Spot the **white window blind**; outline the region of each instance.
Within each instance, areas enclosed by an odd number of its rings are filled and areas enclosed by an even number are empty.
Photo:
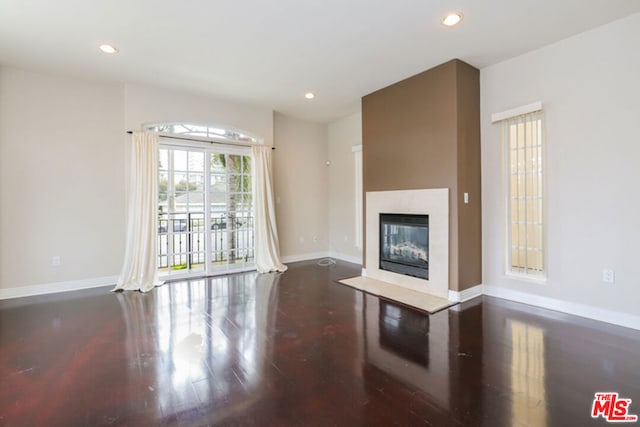
[[[505,222],[506,228],[506,273],[520,275],[532,278],[545,278],[544,221],[544,175],[543,152],[543,117],[542,110],[502,119],[502,141],[504,152],[504,182],[506,202]]]
[[[354,154],[355,189],[355,247],[362,250],[363,244],[363,222],[363,200],[362,157],[362,145],[351,147]]]

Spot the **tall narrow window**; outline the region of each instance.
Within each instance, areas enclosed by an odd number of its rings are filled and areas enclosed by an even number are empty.
[[[539,110],[533,112],[519,115],[502,120],[502,141],[504,152],[506,211],[506,273],[534,278],[544,278],[545,273],[544,232],[544,176],[543,153],[543,112]]]
[[[355,244],[356,248],[362,250],[363,242],[363,194],[362,159],[363,161],[362,150],[362,145],[352,146],[352,151],[354,154],[354,165],[355,187]]]

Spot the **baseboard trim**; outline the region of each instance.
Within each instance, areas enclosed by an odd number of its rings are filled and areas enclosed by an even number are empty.
[[[461,291],[457,291],[449,290],[448,293],[448,299],[449,301],[458,303],[467,301],[471,299],[483,295],[483,286],[484,285],[480,284],[475,286]]]
[[[300,254],[281,257],[281,262],[285,264],[295,262],[306,261],[316,259],[329,257],[330,256],[329,252],[313,252],[315,253]]]
[[[41,295],[79,290],[105,286],[113,286],[117,283],[118,276],[108,276],[103,277],[51,283],[0,289],[0,300],[24,297]]]
[[[281,262],[286,263],[284,264],[295,262],[306,261],[315,259],[326,258],[332,258],[352,263],[362,265],[362,259],[358,257],[355,257],[335,252],[315,252],[313,253],[301,254],[295,255],[285,256],[281,258]]]
[[[536,295],[493,286],[484,285],[482,291],[484,295],[490,296],[535,306],[568,314],[634,329],[640,330],[640,316],[633,315],[576,303]]]
[[[360,257],[352,256],[336,252],[330,252],[329,255],[332,258],[355,264],[362,265],[362,257]]]

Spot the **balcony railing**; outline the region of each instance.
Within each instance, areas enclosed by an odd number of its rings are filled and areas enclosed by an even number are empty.
[[[211,254],[211,262],[213,266],[225,266],[229,264],[242,264],[252,262],[254,258],[254,225],[253,218],[250,214],[241,212],[211,215],[210,224],[210,230],[206,230],[205,221],[205,214],[201,212],[179,212],[173,213],[161,212],[158,218],[158,269],[163,270],[178,270],[200,268],[205,266],[206,260],[206,239],[210,239],[209,250]]]

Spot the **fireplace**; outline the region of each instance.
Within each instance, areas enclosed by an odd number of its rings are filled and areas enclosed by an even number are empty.
[[[365,203],[365,265],[361,276],[447,299],[449,294],[449,190],[445,189],[425,189],[378,191],[367,191]],[[384,229],[381,225],[381,214],[396,214],[401,213],[426,218],[420,226],[423,244],[427,249],[426,263],[423,262],[421,274],[409,275],[385,270],[380,261],[381,255],[381,246]]]
[[[429,276],[429,216],[413,214],[396,214],[380,213],[379,218],[380,229],[379,238],[379,269],[428,280]]]

